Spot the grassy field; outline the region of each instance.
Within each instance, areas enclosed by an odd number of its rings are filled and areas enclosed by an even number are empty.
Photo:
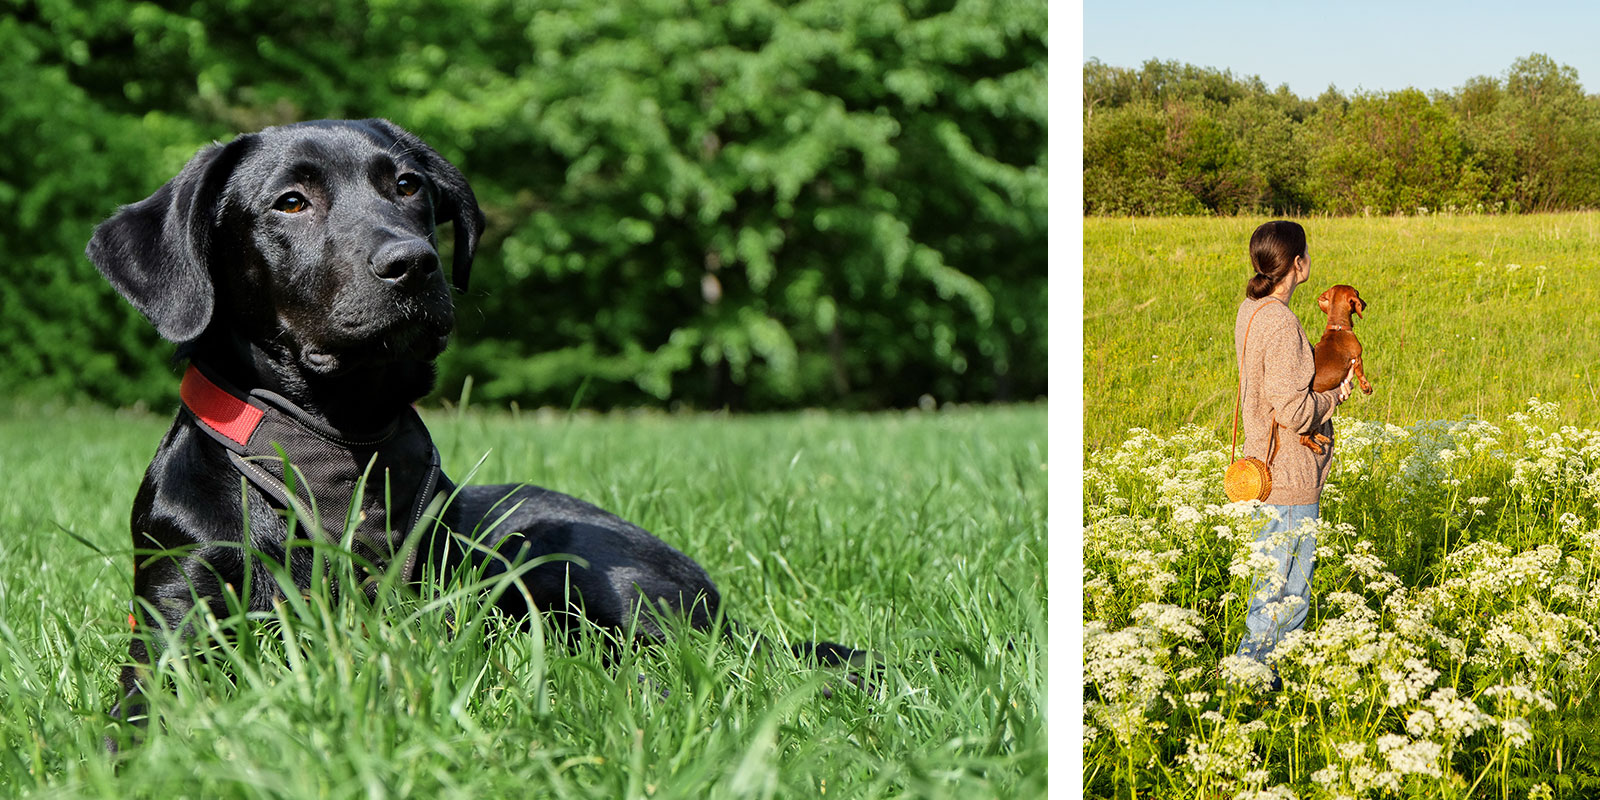
[[[544,639],[543,628],[495,635],[477,624],[466,589],[446,596],[463,627],[452,633],[444,609],[394,594],[377,605],[326,602],[325,592],[244,624],[259,633],[236,644],[204,634],[187,649],[210,648],[212,658],[165,661],[158,669],[170,691],[157,695],[149,740],[112,758],[102,750],[118,665],[126,656],[131,561],[127,516],[140,476],[169,420],[147,415],[75,411],[0,420],[0,796],[95,797],[953,797],[1041,797],[1046,776],[1045,409],[1021,407],[926,414],[726,416],[426,415],[452,475],[461,479],[486,455],[473,482],[530,481],[585,497],[640,523],[699,560],[719,583],[730,616],[778,641],[824,638],[876,649],[890,662],[880,684],[864,692],[786,655],[753,652],[751,638],[684,632],[663,646],[602,657],[603,637],[586,630],[572,643]]]
[[[1365,317],[1355,321],[1374,395],[1357,397],[1341,414],[1404,425],[1428,419],[1497,418],[1522,408],[1529,397],[1558,402],[1563,420],[1593,426],[1600,418],[1600,213],[1523,216],[1304,219],[1312,263],[1311,280],[1297,291],[1291,306],[1315,343],[1327,321],[1314,302],[1322,290],[1338,282],[1355,286],[1369,304]],[[1232,348],[1233,319],[1249,273],[1248,240],[1260,218],[1091,219],[1084,219],[1084,298],[1085,440],[1090,449],[1117,444],[1133,426],[1170,431],[1189,421],[1223,432],[1229,424],[1237,378]]]
[[[1316,341],[1322,325],[1313,300],[1328,284],[1355,284],[1371,305],[1357,325],[1375,394],[1353,398],[1336,416],[1336,457],[1316,527],[1316,564],[1307,626],[1284,641],[1271,658],[1283,685],[1274,692],[1266,668],[1235,656],[1250,592],[1262,571],[1252,507],[1227,504],[1221,490],[1236,372],[1231,352],[1232,321],[1247,269],[1246,244],[1257,219],[1085,220],[1084,779],[1087,797],[1258,800],[1360,798],[1591,798],[1600,796],[1600,383],[1600,267],[1600,214],[1550,216],[1307,220],[1313,276],[1291,304]]]

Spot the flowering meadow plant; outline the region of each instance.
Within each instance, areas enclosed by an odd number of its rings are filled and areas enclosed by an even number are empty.
[[[1600,431],[1557,425],[1555,405],[1532,400],[1498,425],[1475,419],[1427,422],[1407,427],[1335,417],[1335,461],[1316,524],[1317,561],[1308,620],[1269,656],[1283,687],[1271,692],[1272,669],[1234,654],[1257,576],[1270,564],[1254,540],[1258,503],[1227,504],[1220,485],[1228,450],[1210,430],[1188,425],[1165,436],[1135,428],[1122,445],[1089,454],[1084,475],[1084,796],[1114,798],[1585,798],[1600,794]]]

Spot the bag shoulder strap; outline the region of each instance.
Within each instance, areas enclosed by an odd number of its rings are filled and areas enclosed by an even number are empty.
[[[1243,361],[1247,350],[1249,333],[1255,318],[1268,304],[1262,302],[1252,314],[1247,324],[1244,342],[1241,351],[1241,372],[1236,397],[1236,402],[1233,418],[1233,442],[1230,462],[1237,459],[1238,433],[1238,419],[1242,405]],[[1278,434],[1274,411],[1271,416],[1271,426],[1267,464],[1270,466],[1277,450]],[[1263,298],[1270,299],[1283,303],[1275,297]]]

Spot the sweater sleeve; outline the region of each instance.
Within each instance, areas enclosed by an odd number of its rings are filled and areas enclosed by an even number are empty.
[[[1325,405],[1326,410],[1318,420],[1313,424],[1313,429],[1321,427],[1325,423],[1333,417],[1338,406],[1337,397],[1337,388],[1324,392],[1316,393],[1316,395],[1319,409]]]
[[[1292,313],[1273,314],[1264,333],[1267,347],[1264,353],[1263,395],[1276,415],[1277,423],[1295,434],[1302,435],[1315,431],[1333,414],[1335,393],[1331,391],[1319,393],[1310,390],[1315,373],[1315,365],[1312,350],[1297,320]]]

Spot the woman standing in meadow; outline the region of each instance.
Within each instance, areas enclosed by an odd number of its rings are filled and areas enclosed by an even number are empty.
[[[1235,344],[1240,373],[1240,425],[1244,433],[1243,453],[1271,464],[1271,491],[1266,500],[1268,521],[1256,535],[1257,547],[1275,562],[1275,571],[1258,580],[1250,599],[1246,619],[1247,630],[1237,654],[1262,663],[1284,635],[1301,627],[1306,619],[1316,543],[1314,532],[1293,535],[1303,522],[1318,519],[1321,493],[1332,463],[1333,412],[1350,395],[1350,373],[1337,388],[1318,393],[1310,390],[1315,371],[1313,351],[1301,325],[1288,305],[1297,287],[1309,279],[1310,267],[1306,235],[1302,226],[1292,221],[1273,221],[1257,227],[1250,240],[1250,257],[1254,269],[1236,318]],[[1299,436],[1317,434],[1327,438],[1320,455],[1298,443]]]

